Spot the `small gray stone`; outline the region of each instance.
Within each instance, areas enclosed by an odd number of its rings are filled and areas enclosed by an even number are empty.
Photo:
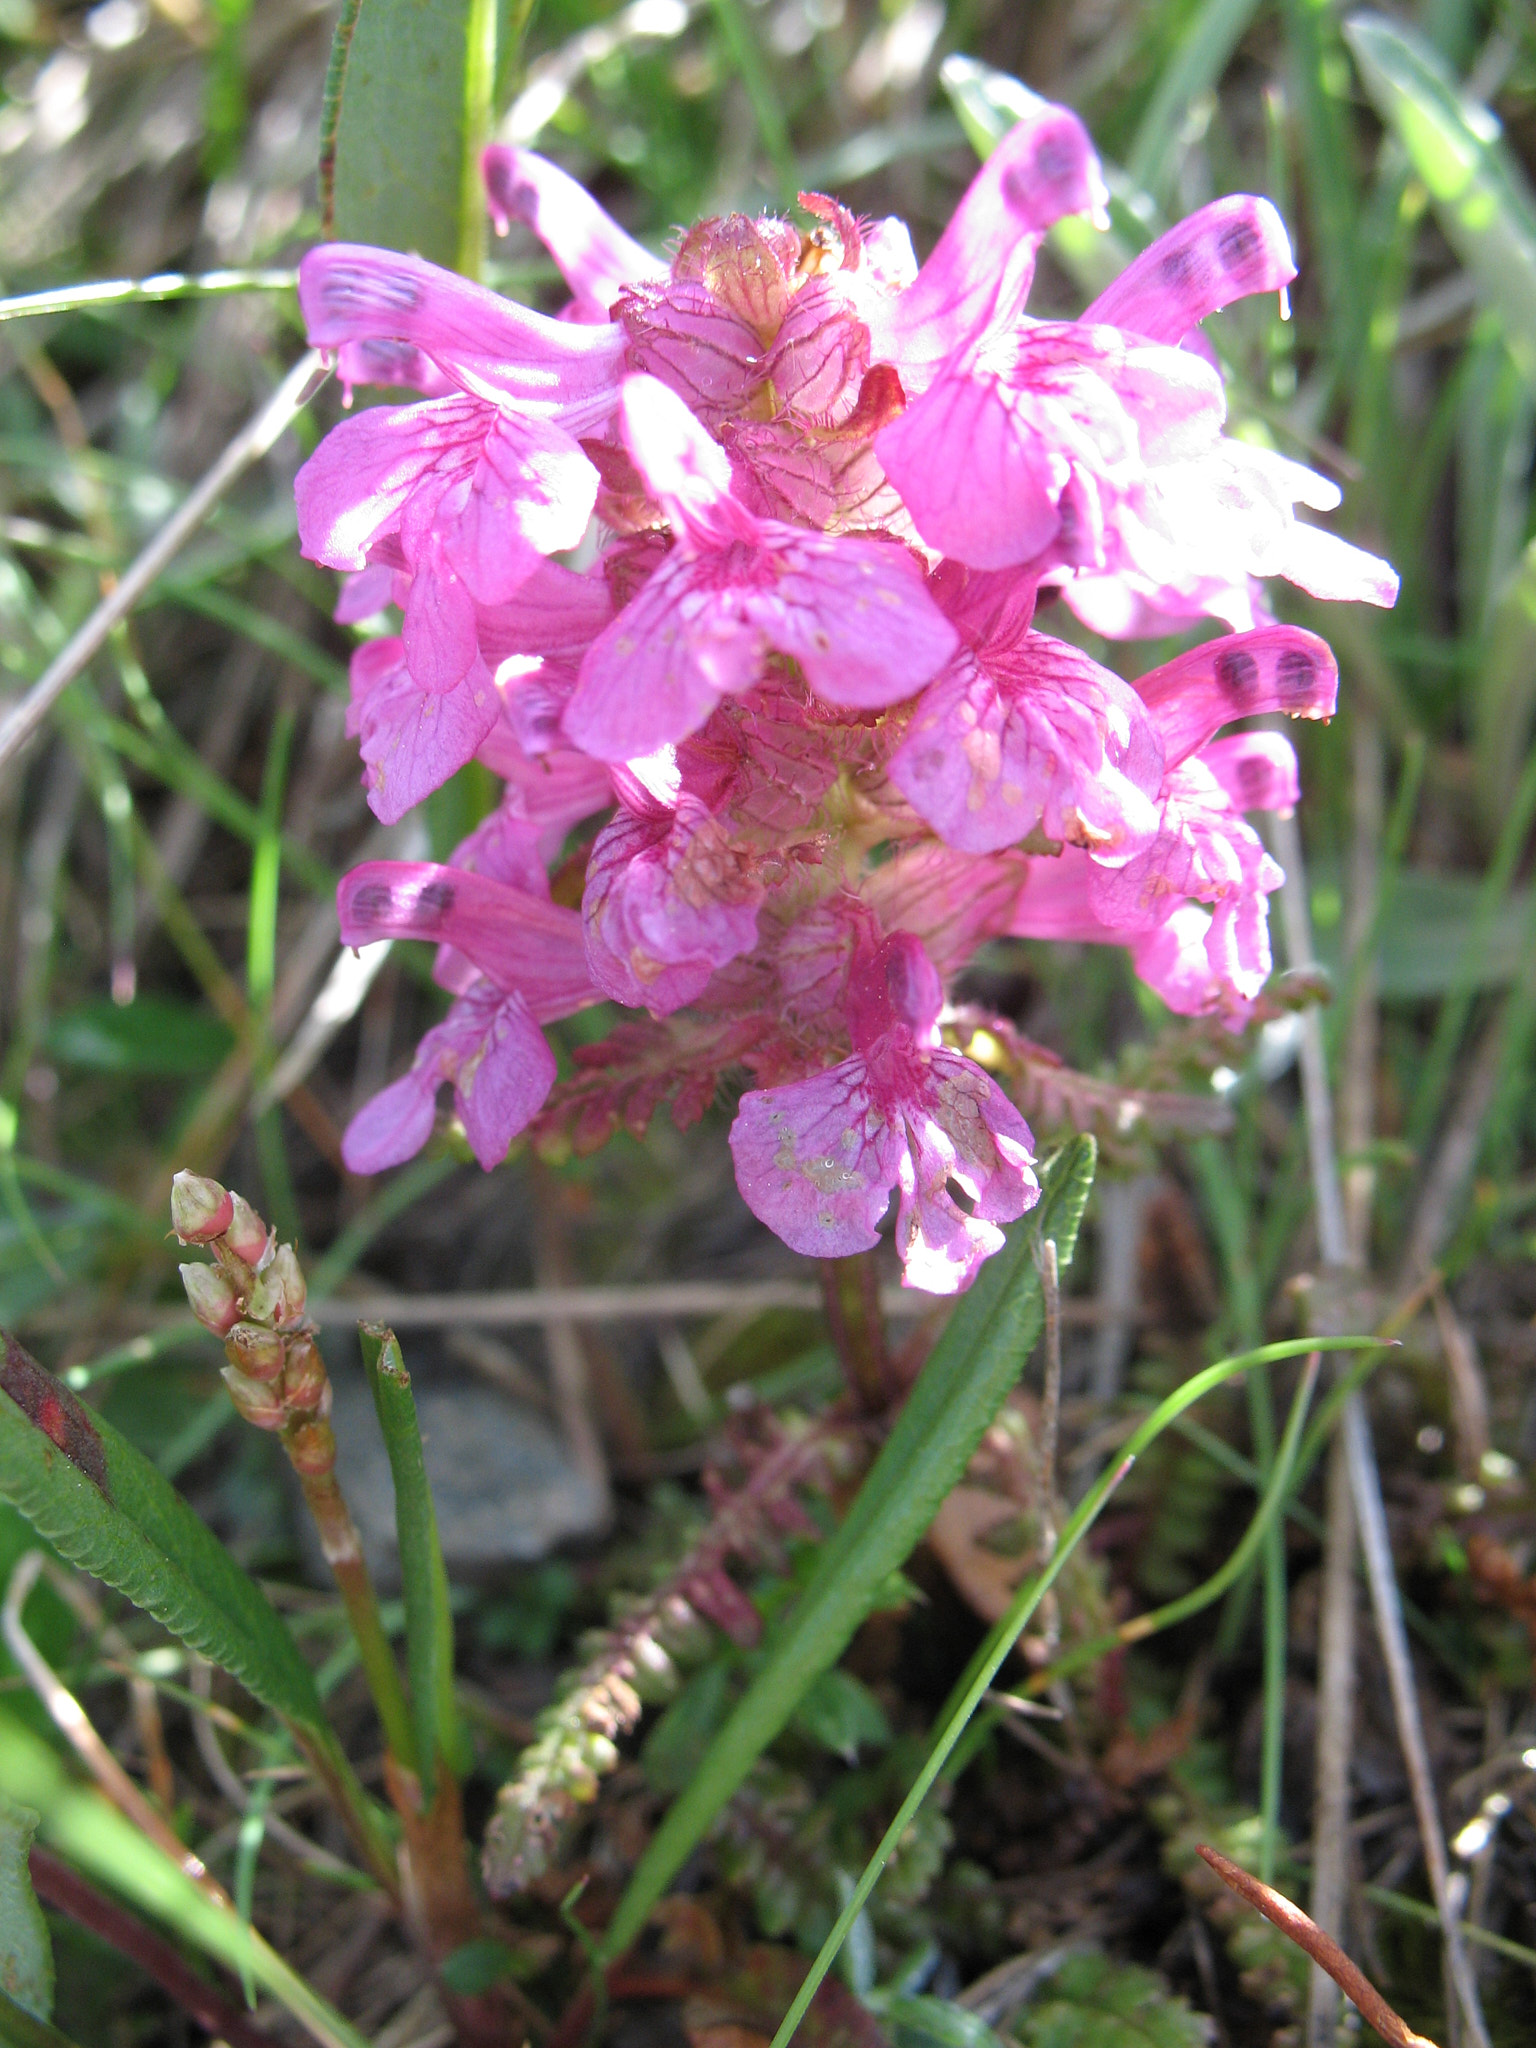
[[[578,1467],[561,1435],[543,1415],[494,1388],[453,1374],[437,1385],[416,1373],[412,1383],[449,1577],[480,1577],[505,1566],[536,1561],[565,1541],[602,1532],[607,1506],[595,1481]],[[368,1385],[361,1371],[343,1366],[332,1372],[338,1479],[357,1523],[370,1569],[382,1591],[399,1585],[392,1476]],[[305,1515],[302,1540],[312,1569],[322,1566],[317,1541]]]

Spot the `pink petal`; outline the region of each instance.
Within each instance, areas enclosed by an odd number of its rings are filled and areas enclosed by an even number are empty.
[[[1170,768],[1200,749],[1221,726],[1236,718],[1278,711],[1305,718],[1330,719],[1336,707],[1338,671],[1332,652],[1320,637],[1295,627],[1276,625],[1208,641],[1139,678],[1135,686],[1159,731]]]
[[[504,991],[519,990],[536,1018],[544,1022],[573,1013],[599,997],[587,969],[578,913],[472,872],[431,863],[376,861],[361,864],[344,877],[337,892],[343,943],[356,948],[382,938],[417,938],[453,945]]]
[[[576,181],[547,159],[530,151],[492,144],[482,154],[481,167],[492,219],[499,234],[505,235],[513,219],[524,223],[549,250],[574,296],[573,316],[583,321],[605,321],[623,286],[666,278],[667,266],[627,235]]]
[[[903,1164],[895,1241],[904,1265],[904,1284],[945,1295],[970,1286],[984,1260],[1002,1247],[1003,1235],[997,1224],[1019,1217],[1039,1199],[1039,1186],[1033,1171],[1033,1137],[1020,1114],[986,1073],[958,1054],[939,1048],[927,1057],[921,1096],[904,1106],[910,1149]],[[962,1211],[948,1190],[952,1180],[971,1198],[971,1214]]]
[[[352,658],[353,706],[348,722],[359,737],[370,806],[382,821],[392,825],[473,757],[500,713],[497,695],[483,664],[477,663],[458,685],[444,694],[424,689],[407,669],[400,640],[370,642]]]
[[[336,623],[347,625],[359,623],[373,617],[393,602],[395,571],[379,564],[344,577],[341,593],[332,615]]]
[[[1331,534],[1300,521],[1294,521],[1286,535],[1282,546],[1283,560],[1275,571],[1316,597],[1326,600],[1363,602],[1384,608],[1395,606],[1400,579],[1388,563]]]
[[[489,1171],[503,1160],[511,1143],[543,1106],[558,1073],[555,1057],[521,997],[514,994],[483,1005],[476,1021],[480,1027],[479,1045],[468,1057],[460,1056],[455,1083],[455,1098],[470,1146],[483,1169]]]
[[[545,655],[583,650],[610,620],[614,608],[607,583],[601,573],[581,574],[541,557],[507,604],[480,609],[481,642],[488,665],[494,667],[510,655]]]
[[[597,470],[570,436],[548,422],[498,413],[485,440],[466,507],[449,542],[450,555],[479,601],[490,606],[509,602],[536,567],[540,557],[575,548],[582,539],[595,504],[599,480]]]
[[[1032,633],[1014,654],[997,657],[995,666],[965,654],[922,695],[906,737],[888,765],[889,778],[948,844],[969,852],[990,852],[1017,843],[1038,828],[1051,840],[1088,844],[1104,854],[1131,849],[1156,831],[1155,799],[1162,776],[1162,750],[1134,690],[1073,647]]]
[[[435,1094],[440,1081],[434,1067],[415,1067],[371,1099],[350,1121],[342,1137],[342,1158],[350,1173],[369,1176],[402,1164],[418,1153],[431,1137],[435,1121]]]
[[[403,606],[402,637],[407,663],[414,680],[426,691],[444,693],[456,687],[480,661],[475,603],[463,579],[446,558],[446,553],[434,534],[419,559]]]
[[[856,1056],[806,1081],[744,1094],[729,1136],[738,1186],[749,1208],[792,1249],[817,1258],[843,1256],[873,1247],[905,1149],[904,1136],[872,1098],[865,1060]]]
[[[378,406],[353,414],[334,427],[298,472],[295,487],[301,548],[308,557],[340,570],[365,569],[369,544],[380,534],[394,529],[407,502],[425,488],[441,493],[455,473],[472,465],[475,447],[490,415],[474,401],[458,396],[400,407]]]
[[[876,355],[897,362],[910,391],[923,388],[922,366],[945,358],[987,317],[1010,322],[1022,308],[1033,276],[1035,253],[1047,229],[1064,215],[1081,212],[1101,213],[1108,200],[1092,145],[1079,119],[1065,108],[1038,99],[993,150],[963,195],[940,240],[916,278],[882,318],[872,309]]]
[[[720,588],[709,560],[674,551],[586,653],[563,724],[569,740],[598,760],[619,761],[648,754],[698,728],[720,695],[748,689],[760,674],[764,637],[729,586]]]
[[[939,551],[978,569],[998,569],[1032,560],[1055,538],[1061,520],[1056,506],[1071,472],[1061,451],[1015,420],[1015,410],[995,382],[948,370],[876,439],[876,452],[884,470],[901,495],[922,538]]]
[[[614,1000],[661,1016],[682,1007],[701,993],[717,969],[752,949],[757,940],[757,914],[764,892],[753,858],[732,846],[728,833],[693,799],[684,796],[674,817],[645,818],[623,811],[598,835],[588,862],[582,909],[588,958],[594,981]]]
[[[726,546],[734,540],[754,544],[759,538],[758,522],[732,497],[730,460],[677,395],[652,375],[627,376],[621,390],[619,416],[625,443],[651,494],[659,500],[679,537],[698,549]]]
[[[417,257],[352,244],[326,243],[310,250],[300,263],[299,294],[312,346],[337,350],[347,343],[383,339],[413,343],[469,389],[474,384],[510,397],[545,414],[595,426],[608,416],[623,351],[623,335],[613,326],[584,327],[545,318]]]
[[[749,601],[769,645],[798,660],[812,689],[827,703],[855,709],[879,708],[909,697],[940,670],[958,645],[958,635],[928,595],[922,570],[908,550],[897,543],[848,537],[817,537],[774,526],[765,528],[765,537],[779,546],[781,569],[770,589]]]
[[[1247,732],[1209,743],[1200,757],[1238,811],[1290,812],[1300,800],[1299,773],[1294,747],[1282,733]]]
[[[1170,345],[1178,342],[1207,315],[1246,295],[1284,288],[1297,274],[1285,229],[1275,208],[1265,199],[1234,194],[1206,205],[1163,235],[1131,263],[1083,315],[1085,321],[1108,323]]]

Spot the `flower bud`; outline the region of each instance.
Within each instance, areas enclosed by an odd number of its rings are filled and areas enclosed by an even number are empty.
[[[244,1419],[259,1429],[274,1431],[283,1429],[288,1413],[271,1387],[248,1377],[232,1364],[221,1369],[221,1374],[236,1408]]]
[[[235,1255],[253,1268],[259,1267],[267,1255],[271,1242],[271,1235],[266,1224],[243,1197],[236,1193],[232,1195],[233,1212],[225,1233],[226,1241]]]
[[[306,1296],[306,1284],[292,1245],[280,1245],[257,1277],[250,1296],[249,1312],[251,1320],[281,1328],[297,1321],[303,1314]]]
[[[182,1169],[173,1178],[171,1193],[171,1218],[173,1232],[182,1244],[204,1244],[221,1235],[228,1229],[235,1214],[235,1197],[215,1180]]]
[[[286,1349],[283,1340],[277,1333],[250,1322],[239,1322],[229,1331],[225,1340],[226,1354],[232,1366],[251,1380],[269,1384],[276,1380],[284,1368]]]
[[[312,1338],[305,1332],[288,1341],[283,1379],[283,1398],[291,1413],[305,1413],[319,1409],[330,1387],[324,1361]]]
[[[285,1440],[290,1460],[296,1472],[303,1478],[322,1478],[332,1471],[335,1463],[336,1445],[334,1433],[329,1423],[322,1420],[311,1420],[292,1426]]]
[[[216,1336],[224,1337],[241,1316],[242,1302],[234,1283],[221,1268],[201,1264],[183,1264],[179,1268],[192,1312],[198,1320]]]

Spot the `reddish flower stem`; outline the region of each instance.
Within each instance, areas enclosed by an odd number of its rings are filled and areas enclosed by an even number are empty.
[[[1198,1844],[1198,1854],[1233,1891],[1258,1910],[1296,1944],[1336,1982],[1389,2048],[1436,2048],[1433,2042],[1411,2030],[1336,1942],[1291,1901],[1208,1845]]]

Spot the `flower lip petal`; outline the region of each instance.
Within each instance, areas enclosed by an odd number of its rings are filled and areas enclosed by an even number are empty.
[[[1297,274],[1286,230],[1274,206],[1266,199],[1240,194],[1217,199],[1180,222],[1134,259],[1083,315],[1084,321],[1108,323],[1160,342],[1178,344],[1203,318],[1241,297],[1285,287]]]
[[[482,153],[481,168],[491,217],[498,234],[505,235],[514,219],[526,224],[550,252],[573,294],[572,316],[584,322],[604,322],[622,287],[667,276],[667,265],[627,235],[576,181],[552,162],[532,151],[493,144]]]

